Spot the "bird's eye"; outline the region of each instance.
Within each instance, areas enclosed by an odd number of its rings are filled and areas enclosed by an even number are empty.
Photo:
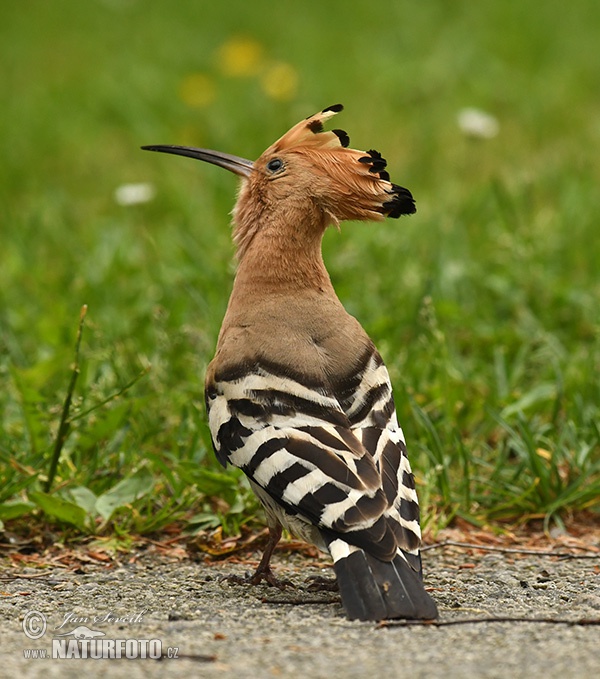
[[[284,164],[282,160],[278,158],[274,158],[268,162],[266,166],[269,172],[274,173],[278,172],[282,170],[284,166]]]

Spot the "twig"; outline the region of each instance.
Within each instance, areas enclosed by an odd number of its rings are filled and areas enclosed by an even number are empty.
[[[187,654],[178,652],[176,658],[177,659],[184,659],[196,661],[201,662],[214,662],[218,659],[216,655],[200,654]],[[170,659],[168,655],[163,653],[160,657],[156,658],[158,662]]]
[[[600,625],[600,619],[583,619],[575,620],[548,618],[531,618],[521,617],[502,616],[498,617],[478,618],[466,618],[455,620],[385,620],[378,623],[377,628],[417,626],[432,626],[437,627],[470,624],[495,623],[523,623],[546,624],[555,624],[573,626],[593,626]]]
[[[86,416],[97,409],[103,406],[122,395],[133,386],[141,379],[150,372],[151,367],[147,366],[136,376],[115,392],[100,401],[89,408],[74,415],[68,420],[68,424],[73,422]]]
[[[48,575],[48,573],[42,573],[38,574],[16,574],[0,575],[0,582],[9,582],[13,580],[20,579],[50,579],[51,576]]]
[[[259,600],[264,604],[285,605],[313,605],[311,604],[327,605],[341,602],[340,601],[339,597],[334,597],[314,599],[301,598],[285,599],[276,599],[264,597]]]
[[[504,553],[524,554],[529,555],[554,557],[578,559],[593,558],[600,559],[600,553],[573,554],[569,552],[560,552],[544,550],[536,550],[521,548],[517,548],[483,545],[449,540],[445,540],[440,542],[429,545],[422,546],[419,551],[423,552],[449,546],[457,547],[467,549],[475,549],[487,551],[492,551]],[[574,547],[574,549],[585,549],[578,547]]]
[[[75,386],[79,375],[79,353],[85,317],[87,312],[87,305],[82,305],[75,347],[74,362],[72,366],[71,377],[62,410],[60,423],[56,437],[54,448],[47,480],[44,486],[44,492],[49,492],[56,474],[58,463],[62,449],[67,437],[70,426],[68,418]]]

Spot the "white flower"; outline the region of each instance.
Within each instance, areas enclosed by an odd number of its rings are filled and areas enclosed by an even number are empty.
[[[459,128],[467,136],[475,138],[482,138],[487,139],[495,137],[499,131],[499,124],[497,119],[487,112],[474,108],[465,108],[459,111],[457,119]]]
[[[114,198],[117,204],[126,206],[149,202],[155,197],[155,190],[153,185],[148,183],[128,183],[118,186],[114,193]]]

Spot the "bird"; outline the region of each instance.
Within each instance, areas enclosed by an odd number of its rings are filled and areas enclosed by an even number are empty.
[[[438,607],[423,585],[420,551],[421,536],[418,499],[403,432],[398,423],[389,374],[376,347],[356,318],[348,313],[337,296],[323,260],[321,244],[325,230],[346,220],[377,221],[417,212],[412,192],[390,181],[386,160],[374,149],[366,152],[350,148],[348,133],[339,129],[325,130],[325,123],[344,108],[337,103],[297,123],[254,161],[210,149],[171,145],[145,145],[142,149],[185,156],[224,168],[242,178],[233,213],[233,236],[237,257],[235,278],[213,358],[206,370],[205,401],[213,447],[219,463],[241,468],[265,510],[269,532],[268,542],[251,583],[278,584],[269,562],[284,529],[330,554],[343,607],[350,620],[436,619]]]

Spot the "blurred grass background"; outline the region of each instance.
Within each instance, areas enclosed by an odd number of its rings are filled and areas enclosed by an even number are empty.
[[[212,455],[202,399],[203,372],[212,354],[234,274],[228,214],[234,202],[235,180],[229,174],[189,161],[140,152],[141,144],[170,143],[204,146],[254,158],[296,121],[339,101],[347,107],[334,123],[349,131],[352,147],[383,151],[393,179],[414,191],[419,211],[414,217],[378,225],[350,224],[325,236],[325,258],[339,296],[379,345],[395,385],[397,407],[420,484],[425,523],[434,531],[458,515],[478,525],[501,521],[564,520],[583,510],[597,513],[600,505],[600,191],[600,51],[597,46],[600,6],[596,1],[525,3],[513,0],[370,3],[347,0],[303,3],[231,0],[227,3],[145,0],[32,0],[2,3],[0,10],[1,107],[0,119],[0,519],[29,521],[34,514],[85,533],[148,533],[183,518],[195,530],[223,525],[229,533],[254,516],[257,507],[240,475],[219,469]],[[80,370],[56,476],[46,485],[72,368],[80,308],[88,304],[79,357]],[[488,113],[498,133],[461,129],[456,118],[468,106]],[[130,183],[145,183],[146,203],[114,192]]]

